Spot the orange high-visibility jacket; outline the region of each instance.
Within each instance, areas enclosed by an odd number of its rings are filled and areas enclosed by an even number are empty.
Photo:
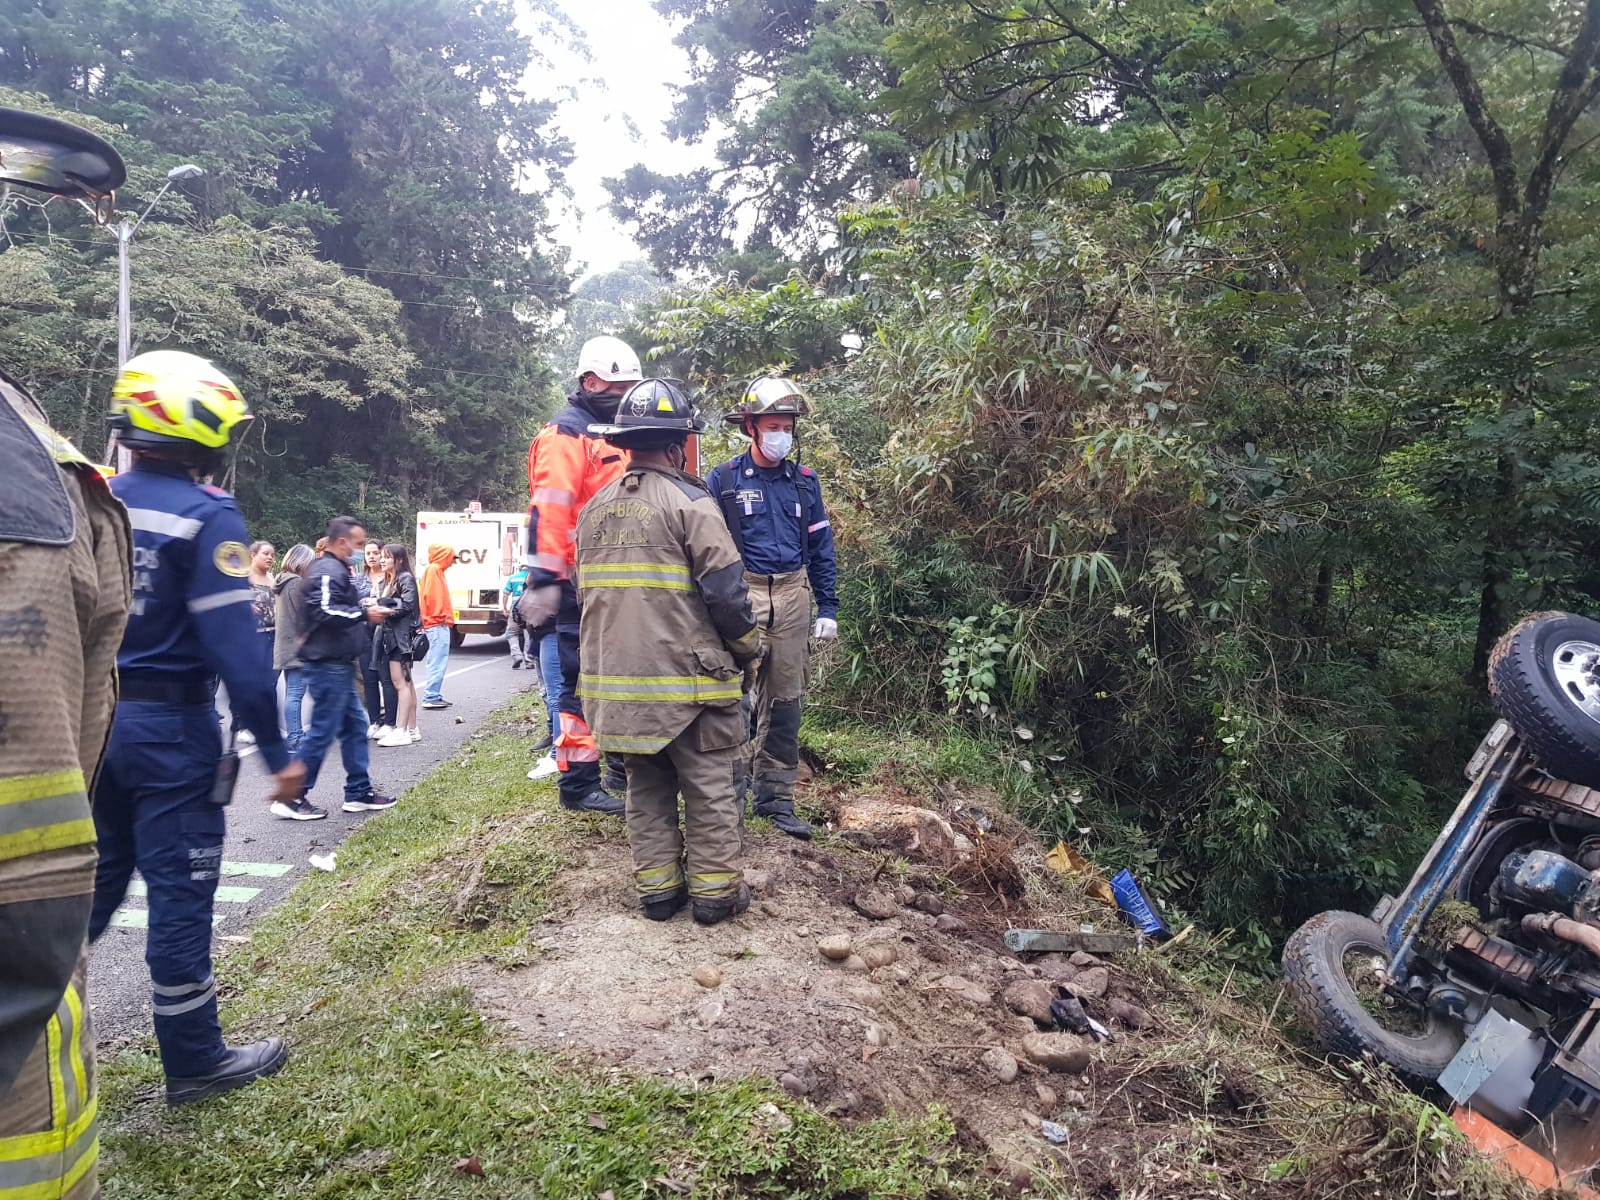
[[[599,419],[570,399],[567,405],[535,436],[528,453],[528,472],[531,501],[527,546],[530,588],[572,578],[575,560],[575,537],[578,514],[596,493],[622,475],[629,461],[625,452],[589,434],[588,427]]]

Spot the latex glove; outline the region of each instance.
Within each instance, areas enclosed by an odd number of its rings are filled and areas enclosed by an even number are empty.
[[[838,627],[837,620],[833,618],[819,617],[815,623],[813,635],[816,640],[823,641],[836,639],[838,635]]]
[[[303,785],[306,777],[306,767],[300,759],[292,759],[285,768],[273,774],[274,782],[272,800],[289,802],[294,799]]]
[[[525,588],[516,605],[524,624],[531,629],[536,629],[548,624],[556,615],[560,607],[561,590],[559,585],[555,583]]]

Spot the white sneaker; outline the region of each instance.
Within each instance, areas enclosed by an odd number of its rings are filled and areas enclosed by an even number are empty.
[[[368,738],[372,740],[380,740],[393,732],[393,727],[388,725],[371,725],[368,731]]]
[[[422,735],[417,727],[411,727],[407,732],[412,743],[420,743],[422,740]]]
[[[377,745],[381,747],[393,747],[408,746],[412,744],[412,738],[406,730],[400,729],[390,729],[385,735],[377,740]]]
[[[256,737],[249,730],[241,728],[237,730],[235,736],[238,743],[242,745],[252,745],[256,744]]]
[[[527,779],[532,780],[540,780],[559,773],[559,768],[552,754],[547,754],[538,761],[532,770],[527,773]]]

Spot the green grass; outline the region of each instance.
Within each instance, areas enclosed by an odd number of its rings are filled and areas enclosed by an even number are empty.
[[[978,1164],[959,1154],[948,1118],[935,1111],[918,1120],[884,1119],[849,1127],[793,1102],[765,1081],[683,1085],[511,1047],[449,980],[451,964],[488,959],[511,967],[534,955],[527,927],[547,909],[552,884],[580,840],[623,836],[617,824],[559,816],[552,784],[528,784],[527,719],[537,703],[525,697],[406,797],[398,810],[365,824],[340,848],[336,873],[309,875],[220,967],[232,1040],[280,1034],[292,1041],[292,1058],[283,1074],[214,1101],[174,1111],[163,1107],[159,1063],[150,1049],[129,1051],[102,1064],[103,1186],[108,1200],[403,1197],[667,1197],[690,1185],[695,1196],[958,1197],[988,1195]],[[476,1156],[484,1178],[457,1171],[457,1161]]]

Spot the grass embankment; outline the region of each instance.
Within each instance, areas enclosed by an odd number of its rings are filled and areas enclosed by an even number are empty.
[[[580,838],[617,828],[558,818],[553,785],[526,782],[529,700],[519,701],[404,799],[400,809],[365,824],[340,849],[336,874],[311,873],[220,967],[232,1040],[280,1034],[292,1040],[292,1060],[281,1075],[214,1102],[167,1111],[154,1053],[128,1052],[103,1064],[104,1151],[102,1173],[108,1198],[220,1200],[224,1197],[572,1197],[670,1195],[693,1186],[695,1196],[743,1194],[829,1196],[977,1196],[987,1191],[953,1148],[952,1130],[942,1119],[872,1121],[848,1129],[763,1084],[744,1083],[692,1087],[596,1069],[590,1062],[511,1049],[476,1013],[466,992],[442,982],[451,964],[486,957],[512,966],[538,951],[527,942],[528,927],[547,907],[552,883]]]
[[[560,815],[552,786],[524,780],[534,700],[516,702],[390,813],[366,823],[342,847],[336,874],[310,874],[220,967],[233,1040],[283,1033],[294,1047],[283,1074],[212,1103],[167,1111],[154,1054],[129,1052],[104,1065],[105,1175],[107,1200],[260,1197],[589,1197],[744,1196],[980,1198],[1016,1190],[1026,1178],[1034,1195],[1102,1198],[1449,1196],[1498,1200],[1523,1193],[1468,1153],[1441,1113],[1369,1072],[1348,1069],[1342,1078],[1297,1049],[1275,1020],[1274,985],[1236,972],[1221,957],[1222,939],[1192,935],[1173,954],[1131,956],[1117,966],[1119,986],[1156,1012],[1155,1026],[1108,1050],[1081,1080],[1052,1075],[1053,1085],[1085,1088],[1088,1098],[1042,1110],[1071,1125],[1071,1146],[1020,1175],[1001,1174],[944,1112],[849,1122],[827,1116],[762,1081],[693,1082],[600,1067],[594,1054],[525,1051],[480,1016],[459,980],[475,970],[547,962],[531,929],[545,913],[571,907],[561,883],[583,873],[584,859],[623,837],[617,823]],[[912,793],[997,803],[1006,783],[992,756],[966,737],[926,738],[839,727],[807,735],[830,769],[821,791],[870,789],[883,779]],[[949,1075],[951,1087],[1008,1103],[1020,1128],[1034,1091],[1027,1078],[1005,1092],[976,1067]],[[880,860],[824,838],[851,867]],[[941,1028],[926,1041],[966,1041]],[[978,897],[967,915],[987,923]],[[957,957],[935,971],[968,969]]]

